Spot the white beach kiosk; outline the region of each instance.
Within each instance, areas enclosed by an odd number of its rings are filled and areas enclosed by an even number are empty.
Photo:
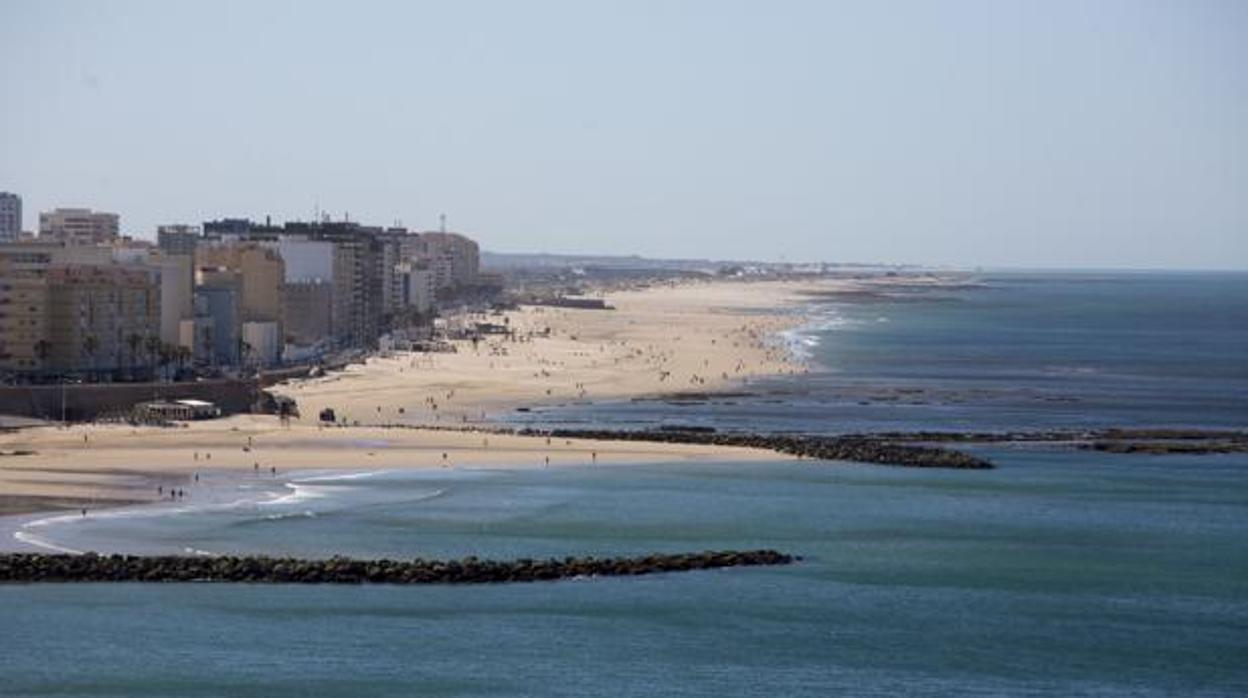
[[[169,401],[156,401],[141,403],[136,410],[141,417],[173,421],[184,421],[215,418],[221,416],[221,410],[212,402],[194,399],[180,399]]]

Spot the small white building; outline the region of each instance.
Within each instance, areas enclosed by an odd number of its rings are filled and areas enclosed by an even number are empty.
[[[136,414],[143,419],[154,419],[170,421],[184,421],[213,418],[221,416],[221,410],[210,402],[194,399],[181,399],[170,401],[154,401],[142,403],[136,406]]]

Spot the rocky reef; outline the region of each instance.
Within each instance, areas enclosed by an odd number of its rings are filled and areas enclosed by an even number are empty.
[[[34,554],[0,554],[0,583],[73,582],[215,582],[290,584],[469,584],[531,582],[586,577],[635,576],[662,573],[750,566],[788,565],[798,558],[772,550],[722,551],[609,558],[575,557],[542,560],[488,561],[472,557],[448,561],[422,560],[361,560],[339,557],[318,560],[286,558],[218,556],[161,556]]]
[[[672,429],[649,431],[555,429],[551,430],[520,430],[519,434],[567,438],[681,443],[765,449],[805,458],[912,467],[964,469],[988,469],[994,467],[990,461],[958,451],[942,447],[905,444],[864,436],[846,437],[769,434],[721,433],[690,429]]]

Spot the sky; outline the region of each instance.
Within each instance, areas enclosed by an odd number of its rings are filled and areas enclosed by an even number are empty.
[[[1189,0],[710,1],[426,2],[81,2],[0,0],[0,189],[23,196],[26,228],[35,229],[39,210],[75,205],[120,213],[124,232],[153,238],[156,225],[228,217],[310,219],[319,212],[372,224],[435,228],[440,214],[491,251],[584,253],[779,261],[885,262],[961,266],[1248,269],[1248,2]]]

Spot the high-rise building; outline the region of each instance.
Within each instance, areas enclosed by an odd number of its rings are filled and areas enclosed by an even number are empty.
[[[255,243],[243,242],[239,243],[211,244],[201,245],[194,254],[197,268],[221,268],[236,272],[240,281],[240,309],[242,322],[275,322],[281,324],[281,294],[285,273],[284,262],[278,251]]]
[[[22,214],[22,198],[16,194],[8,192],[0,192],[0,243],[16,241],[21,236],[23,223]]]
[[[299,347],[315,347],[328,345],[333,337],[332,320],[334,289],[333,283],[328,279],[311,279],[307,280],[287,281],[283,290],[285,343]]]
[[[53,211],[40,213],[39,222],[39,236],[41,240],[57,241],[70,245],[93,245],[111,243],[119,238],[119,215],[115,213],[101,212],[78,208],[59,208]]]
[[[411,263],[397,264],[395,271],[400,281],[400,312],[406,310],[422,315],[427,315],[433,308],[436,292],[434,273],[427,267]]]
[[[51,266],[46,273],[47,295],[48,340],[47,367],[55,371],[124,372],[145,369],[155,364],[159,339],[160,287],[159,272],[137,267],[117,265]]]
[[[201,237],[199,227],[181,224],[158,226],[157,233],[158,247],[167,254],[193,255]]]
[[[194,295],[194,322],[193,355],[196,363],[217,366],[233,366],[238,364],[240,357],[242,324],[240,307],[241,273],[225,268],[198,267],[196,271],[196,285]]]
[[[476,242],[458,233],[440,232],[424,232],[419,234],[419,251],[418,258],[422,260],[434,271],[437,287],[441,289],[454,289],[476,285],[479,274],[479,248]]]

